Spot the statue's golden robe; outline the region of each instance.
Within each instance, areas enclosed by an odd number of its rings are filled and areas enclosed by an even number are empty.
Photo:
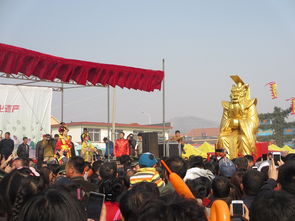
[[[259,120],[256,108],[257,100],[255,99],[251,99],[247,97],[248,85],[242,84],[240,83],[233,87],[231,96],[232,100],[229,102],[223,102],[223,115],[221,120],[220,131],[220,135],[217,142],[217,148],[222,149],[226,149],[228,154],[231,159],[241,156],[255,154],[256,150],[256,135],[259,124]]]

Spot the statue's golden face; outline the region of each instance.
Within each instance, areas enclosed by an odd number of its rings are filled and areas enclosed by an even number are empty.
[[[233,85],[232,90],[231,88],[231,93],[230,98],[233,104],[234,103],[239,103],[241,99],[245,98],[246,96],[247,89],[247,85],[239,83],[237,85]]]

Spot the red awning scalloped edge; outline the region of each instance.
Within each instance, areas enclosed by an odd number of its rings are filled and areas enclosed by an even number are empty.
[[[0,72],[3,72],[7,74],[16,74],[21,73],[27,76],[35,76],[42,80],[48,80],[52,81],[55,79],[59,79],[64,82],[68,82],[72,80],[81,85],[85,85],[89,82],[94,85],[99,84],[104,85],[109,85],[113,87],[117,86],[124,88],[146,91],[150,92],[156,89],[160,90],[162,81],[164,77],[164,72],[160,71],[136,68],[124,66],[97,63],[63,58],[45,54],[30,50],[0,43]]]

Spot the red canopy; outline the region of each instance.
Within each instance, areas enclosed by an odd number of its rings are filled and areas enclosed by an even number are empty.
[[[99,84],[103,85],[118,86],[122,88],[126,88],[147,91],[152,91],[156,89],[161,89],[161,83],[164,77],[164,72],[152,70],[135,68],[131,67],[96,63],[78,60],[68,59],[49,55],[26,49],[0,43],[0,72],[3,72],[7,74],[16,74],[21,73],[27,76],[35,76],[42,80],[47,80],[54,81],[54,79],[59,79],[64,82],[74,81],[78,84],[85,85],[88,81],[94,85]]]

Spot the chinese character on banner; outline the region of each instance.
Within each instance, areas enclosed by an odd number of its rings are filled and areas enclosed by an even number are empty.
[[[5,112],[9,112],[8,113],[12,112],[12,105],[5,105]]]
[[[286,99],[286,101],[290,101],[291,99],[291,113],[292,115],[295,114],[295,98],[288,98],[290,99]]]
[[[0,105],[0,112],[11,113],[15,111],[20,109],[20,105]]]
[[[271,90],[272,98],[273,99],[274,99],[278,98],[277,91],[277,84],[274,82],[270,82],[268,83],[264,86],[269,86]]]
[[[19,105],[12,105],[12,112],[17,111],[15,110],[19,110]]]

